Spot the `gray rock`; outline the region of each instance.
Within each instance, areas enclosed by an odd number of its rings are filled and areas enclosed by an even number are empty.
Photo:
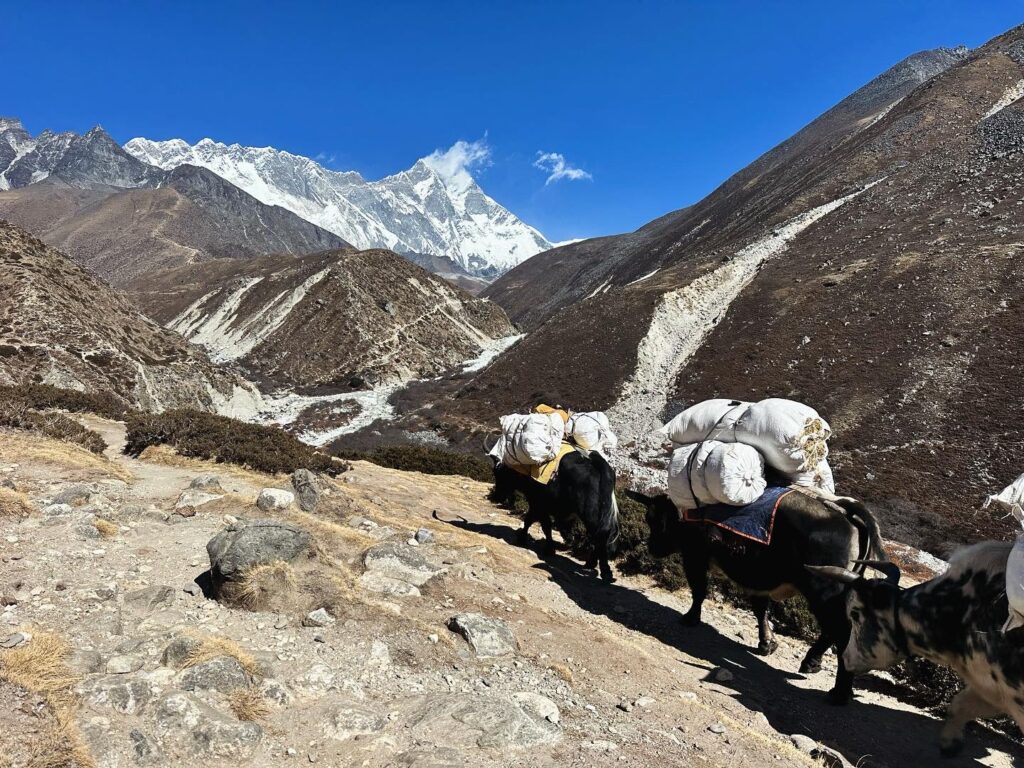
[[[175,591],[172,587],[165,585],[154,585],[126,594],[125,599],[126,604],[136,609],[144,611],[150,611],[162,606],[170,605],[174,601]]]
[[[324,735],[330,738],[341,741],[350,739],[356,736],[362,736],[380,732],[385,726],[387,721],[383,714],[361,705],[355,704],[350,704],[339,707],[328,715],[324,728]]]
[[[297,496],[300,509],[306,512],[314,512],[319,504],[320,496],[319,482],[313,472],[307,469],[300,468],[294,471],[291,477],[291,482]]]
[[[294,679],[292,684],[296,687],[311,692],[318,693],[330,690],[336,686],[337,676],[334,671],[327,665],[322,663],[318,663],[309,668],[305,673]]]
[[[0,640],[0,648],[11,649],[21,646],[29,642],[32,638],[32,634],[28,632],[16,632]]]
[[[85,485],[76,484],[64,488],[53,497],[52,504],[71,505],[81,505],[88,501],[93,492],[92,489]]]
[[[186,668],[178,675],[178,686],[185,691],[208,690],[215,690],[222,693],[227,693],[250,686],[254,681],[237,660],[230,656],[218,656],[209,661]]]
[[[730,670],[723,668],[716,668],[711,674],[711,679],[716,682],[723,683],[731,682],[734,678],[733,674]]]
[[[102,655],[98,652],[94,650],[76,649],[68,657],[67,664],[73,671],[83,675],[93,674],[99,672],[104,669],[104,661]]]
[[[67,504],[61,503],[52,503],[43,508],[43,514],[48,517],[63,517],[71,514],[75,511],[73,507]]]
[[[106,667],[107,674],[129,674],[142,668],[143,664],[143,660],[139,657],[126,655],[115,655],[108,660]]]
[[[0,486],[12,490],[17,490],[17,486],[15,482],[12,478],[8,477],[4,477],[0,482]]]
[[[706,729],[712,733],[721,735],[726,733],[726,728],[720,723],[715,723],[711,725]]]
[[[429,529],[421,528],[416,531],[414,538],[420,544],[428,544],[434,542],[434,535]]]
[[[187,693],[173,693],[162,698],[155,706],[155,722],[163,741],[172,744],[177,750],[189,754],[236,758],[248,758],[261,741],[263,733],[259,725],[251,722],[240,722],[212,708]]]
[[[154,688],[147,680],[135,678],[125,678],[117,675],[88,678],[80,688],[84,700],[93,706],[110,708],[122,714],[134,714],[144,710],[154,697]]]
[[[263,488],[257,499],[256,506],[262,511],[267,512],[284,509],[288,508],[294,501],[294,494],[286,490],[271,488]]]
[[[155,765],[163,762],[163,758],[158,746],[142,732],[137,729],[132,729],[129,734],[129,742],[131,745],[134,761],[138,764],[145,765]]]
[[[336,620],[325,608],[321,607],[309,613],[303,620],[303,625],[307,627],[326,627],[335,624]]]
[[[407,724],[413,737],[419,742],[435,744],[447,747],[477,747],[497,749],[523,749],[550,743],[559,739],[561,732],[559,726],[538,714],[538,708],[551,709],[532,701],[525,706],[512,696],[480,694],[442,694],[423,697],[412,712]]]
[[[359,582],[362,587],[369,591],[396,597],[418,597],[422,594],[417,587],[404,581],[392,578],[376,571],[368,571],[360,577]]]
[[[162,654],[161,663],[168,667],[175,669],[181,669],[192,654],[200,647],[201,643],[198,639],[187,635],[178,635],[166,646]]]
[[[224,490],[219,477],[210,473],[205,475],[200,475],[192,479],[189,485],[190,489],[205,491],[214,494],[223,494]]]
[[[490,657],[506,655],[518,651],[518,643],[510,628],[505,622],[478,614],[467,613],[454,616],[448,622],[448,628],[464,637],[468,642],[478,657]]]
[[[312,540],[311,534],[301,528],[281,521],[261,519],[244,522],[220,532],[208,542],[207,549],[214,578],[233,579],[252,566],[279,560],[291,562],[308,550]]]
[[[223,494],[212,493],[208,491],[198,489],[190,488],[181,492],[175,503],[174,508],[177,512],[183,509],[195,509],[223,498]]]
[[[560,721],[560,713],[556,704],[548,698],[533,692],[521,692],[513,694],[513,698],[523,710],[535,718],[542,719],[557,725]]]
[[[386,542],[370,548],[364,555],[364,564],[367,570],[379,573],[385,576],[417,586],[421,586],[442,572],[442,568],[431,563],[416,549],[404,543]]]

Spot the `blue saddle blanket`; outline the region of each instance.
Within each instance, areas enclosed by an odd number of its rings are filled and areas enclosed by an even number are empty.
[[[794,492],[792,488],[778,487],[769,487],[757,500],[747,505],[739,507],[725,504],[719,504],[704,506],[694,510],[685,510],[683,517],[684,522],[700,522],[713,525],[742,537],[766,545],[770,544],[776,513],[781,500],[787,495]]]

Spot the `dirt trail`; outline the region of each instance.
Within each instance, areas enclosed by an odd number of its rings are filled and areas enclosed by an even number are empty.
[[[74,520],[44,516],[24,522],[0,520],[1,589],[42,590],[4,612],[0,627],[32,624],[52,628],[107,659],[124,656],[141,659],[134,683],[155,685],[154,699],[174,695],[177,678],[159,662],[165,644],[182,627],[198,627],[236,640],[267,663],[267,682],[288,691],[287,703],[274,706],[257,745],[233,746],[233,755],[201,754],[207,765],[277,765],[299,757],[327,765],[484,766],[806,766],[819,764],[793,747],[789,734],[802,734],[835,750],[856,765],[896,768],[937,765],[938,720],[898,701],[896,688],[881,676],[864,679],[856,702],[843,709],[823,702],[835,668],[830,656],[822,673],[806,678],[796,671],[806,647],[785,637],[772,658],[755,656],[756,628],[750,615],[709,601],[704,628],[686,629],[678,623],[688,595],[667,593],[639,577],[606,586],[564,555],[542,557],[513,543],[518,523],[486,502],[487,485],[463,479],[404,473],[358,461],[312,518],[293,509],[282,514],[330,543],[340,564],[357,579],[363,568],[363,549],[382,543],[414,549],[442,569],[413,599],[353,592],[350,607],[331,628],[307,628],[282,615],[238,611],[181,591],[207,567],[205,542],[222,528],[222,514],[258,517],[252,502],[261,486],[288,487],[286,480],[150,451],[137,460],[122,456],[124,425],[92,417],[86,421],[109,441],[109,469],[76,470],[75,480],[102,483],[117,467],[133,476],[120,493],[104,485],[121,533],[103,542],[84,541]],[[146,764],[135,746],[143,736],[162,765],[194,764],[196,754],[184,751],[161,719],[161,703],[133,713],[117,712],[91,691],[116,677],[93,669],[86,675],[82,726],[102,765]],[[497,749],[483,737],[463,738],[468,715],[434,724],[430,716],[457,701],[475,709],[523,692],[541,695],[558,706],[557,738]],[[451,616],[466,611],[504,620],[519,642],[513,657],[479,659],[445,625]],[[132,504],[165,510],[197,474],[217,473],[230,494],[189,519],[117,517]],[[7,473],[41,506],[60,489],[60,458],[17,460],[18,439],[5,441]],[[943,765],[1012,767],[1015,747],[1004,739],[975,727],[964,756]],[[333,727],[341,705],[383,713],[357,737]],[[164,583],[179,591],[163,605],[140,612],[133,607],[132,591]],[[436,543],[412,548],[404,541],[420,527],[433,532]],[[222,694],[195,694],[214,712],[229,712]],[[501,730],[501,738],[525,739],[531,725],[517,722]],[[90,598],[103,585],[115,585],[120,598],[104,603]],[[231,714],[209,715],[227,730]]]

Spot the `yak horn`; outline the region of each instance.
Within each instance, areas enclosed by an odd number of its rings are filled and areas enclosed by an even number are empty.
[[[899,567],[894,563],[886,561],[870,560],[854,560],[855,564],[862,565],[869,567],[883,574],[886,582],[895,586],[899,585],[901,574]]]
[[[850,584],[860,580],[860,576],[847,568],[836,566],[822,566],[806,565],[805,568],[811,572],[829,579],[843,583]]]
[[[488,446],[488,437],[494,437],[496,444],[498,437],[494,435],[490,434],[484,434],[483,439],[483,445],[485,454],[490,452],[494,445],[494,443],[490,446]]]

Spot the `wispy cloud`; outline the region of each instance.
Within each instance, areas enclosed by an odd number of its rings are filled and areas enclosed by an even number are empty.
[[[337,157],[335,153],[330,153],[322,151],[313,158],[319,163],[323,165],[333,165],[336,161]]]
[[[545,186],[562,179],[575,180],[589,180],[593,178],[591,174],[568,163],[562,153],[538,151],[537,156],[533,163],[535,167],[549,174],[545,182]]]
[[[471,170],[490,166],[491,150],[485,137],[470,143],[461,139],[446,150],[438,149],[422,160],[443,178],[448,186],[458,189],[463,189],[473,182]]]

